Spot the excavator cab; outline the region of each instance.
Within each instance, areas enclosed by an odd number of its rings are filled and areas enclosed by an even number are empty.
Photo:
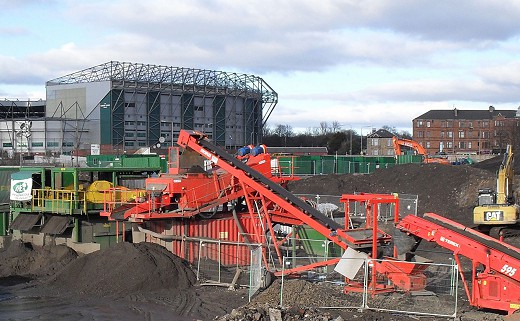
[[[477,206],[481,206],[493,204],[496,204],[496,193],[490,188],[483,188],[478,190],[478,195]]]

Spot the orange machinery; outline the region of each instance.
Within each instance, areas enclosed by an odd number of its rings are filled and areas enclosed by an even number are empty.
[[[416,142],[412,140],[406,139],[400,139],[393,135],[392,140],[396,157],[403,154],[402,146],[410,148],[414,150],[417,155],[423,155],[423,163],[427,163],[452,164],[448,160],[444,158],[434,157],[430,157],[427,153],[423,146]]]

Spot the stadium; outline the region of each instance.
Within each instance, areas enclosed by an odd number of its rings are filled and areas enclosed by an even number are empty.
[[[173,67],[136,63],[112,61],[57,78],[46,82],[46,100],[0,100],[0,141],[3,153],[11,155],[20,154],[74,154],[81,155],[90,154],[95,145],[102,153],[130,153],[153,146],[168,147],[176,142],[180,129],[191,129],[203,132],[218,145],[232,150],[248,144],[257,144],[261,139],[262,129],[277,103],[278,95],[262,78],[252,75],[232,73],[220,71]]]

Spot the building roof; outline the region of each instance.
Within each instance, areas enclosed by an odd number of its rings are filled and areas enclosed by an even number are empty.
[[[494,119],[495,117],[502,116],[506,118],[513,118],[517,117],[517,110],[496,110],[494,107],[490,106],[488,110],[461,110],[456,108],[451,110],[431,110],[415,118],[414,120],[421,119],[452,119],[471,120]]]
[[[391,138],[395,135],[388,131],[389,130],[382,129],[380,129],[375,132],[374,132],[367,136],[367,137],[372,138]]]

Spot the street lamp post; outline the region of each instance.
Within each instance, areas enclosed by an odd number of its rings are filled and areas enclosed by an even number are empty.
[[[363,138],[362,129],[365,128],[372,128],[373,126],[371,125],[369,126],[362,126],[360,132],[360,147],[361,145],[360,151],[360,155],[362,155],[363,147]],[[368,146],[368,141],[367,144]]]
[[[350,155],[352,155],[352,133],[353,129],[352,125],[348,124],[343,124],[340,126],[348,126],[350,130],[349,129],[350,137],[349,154]]]

